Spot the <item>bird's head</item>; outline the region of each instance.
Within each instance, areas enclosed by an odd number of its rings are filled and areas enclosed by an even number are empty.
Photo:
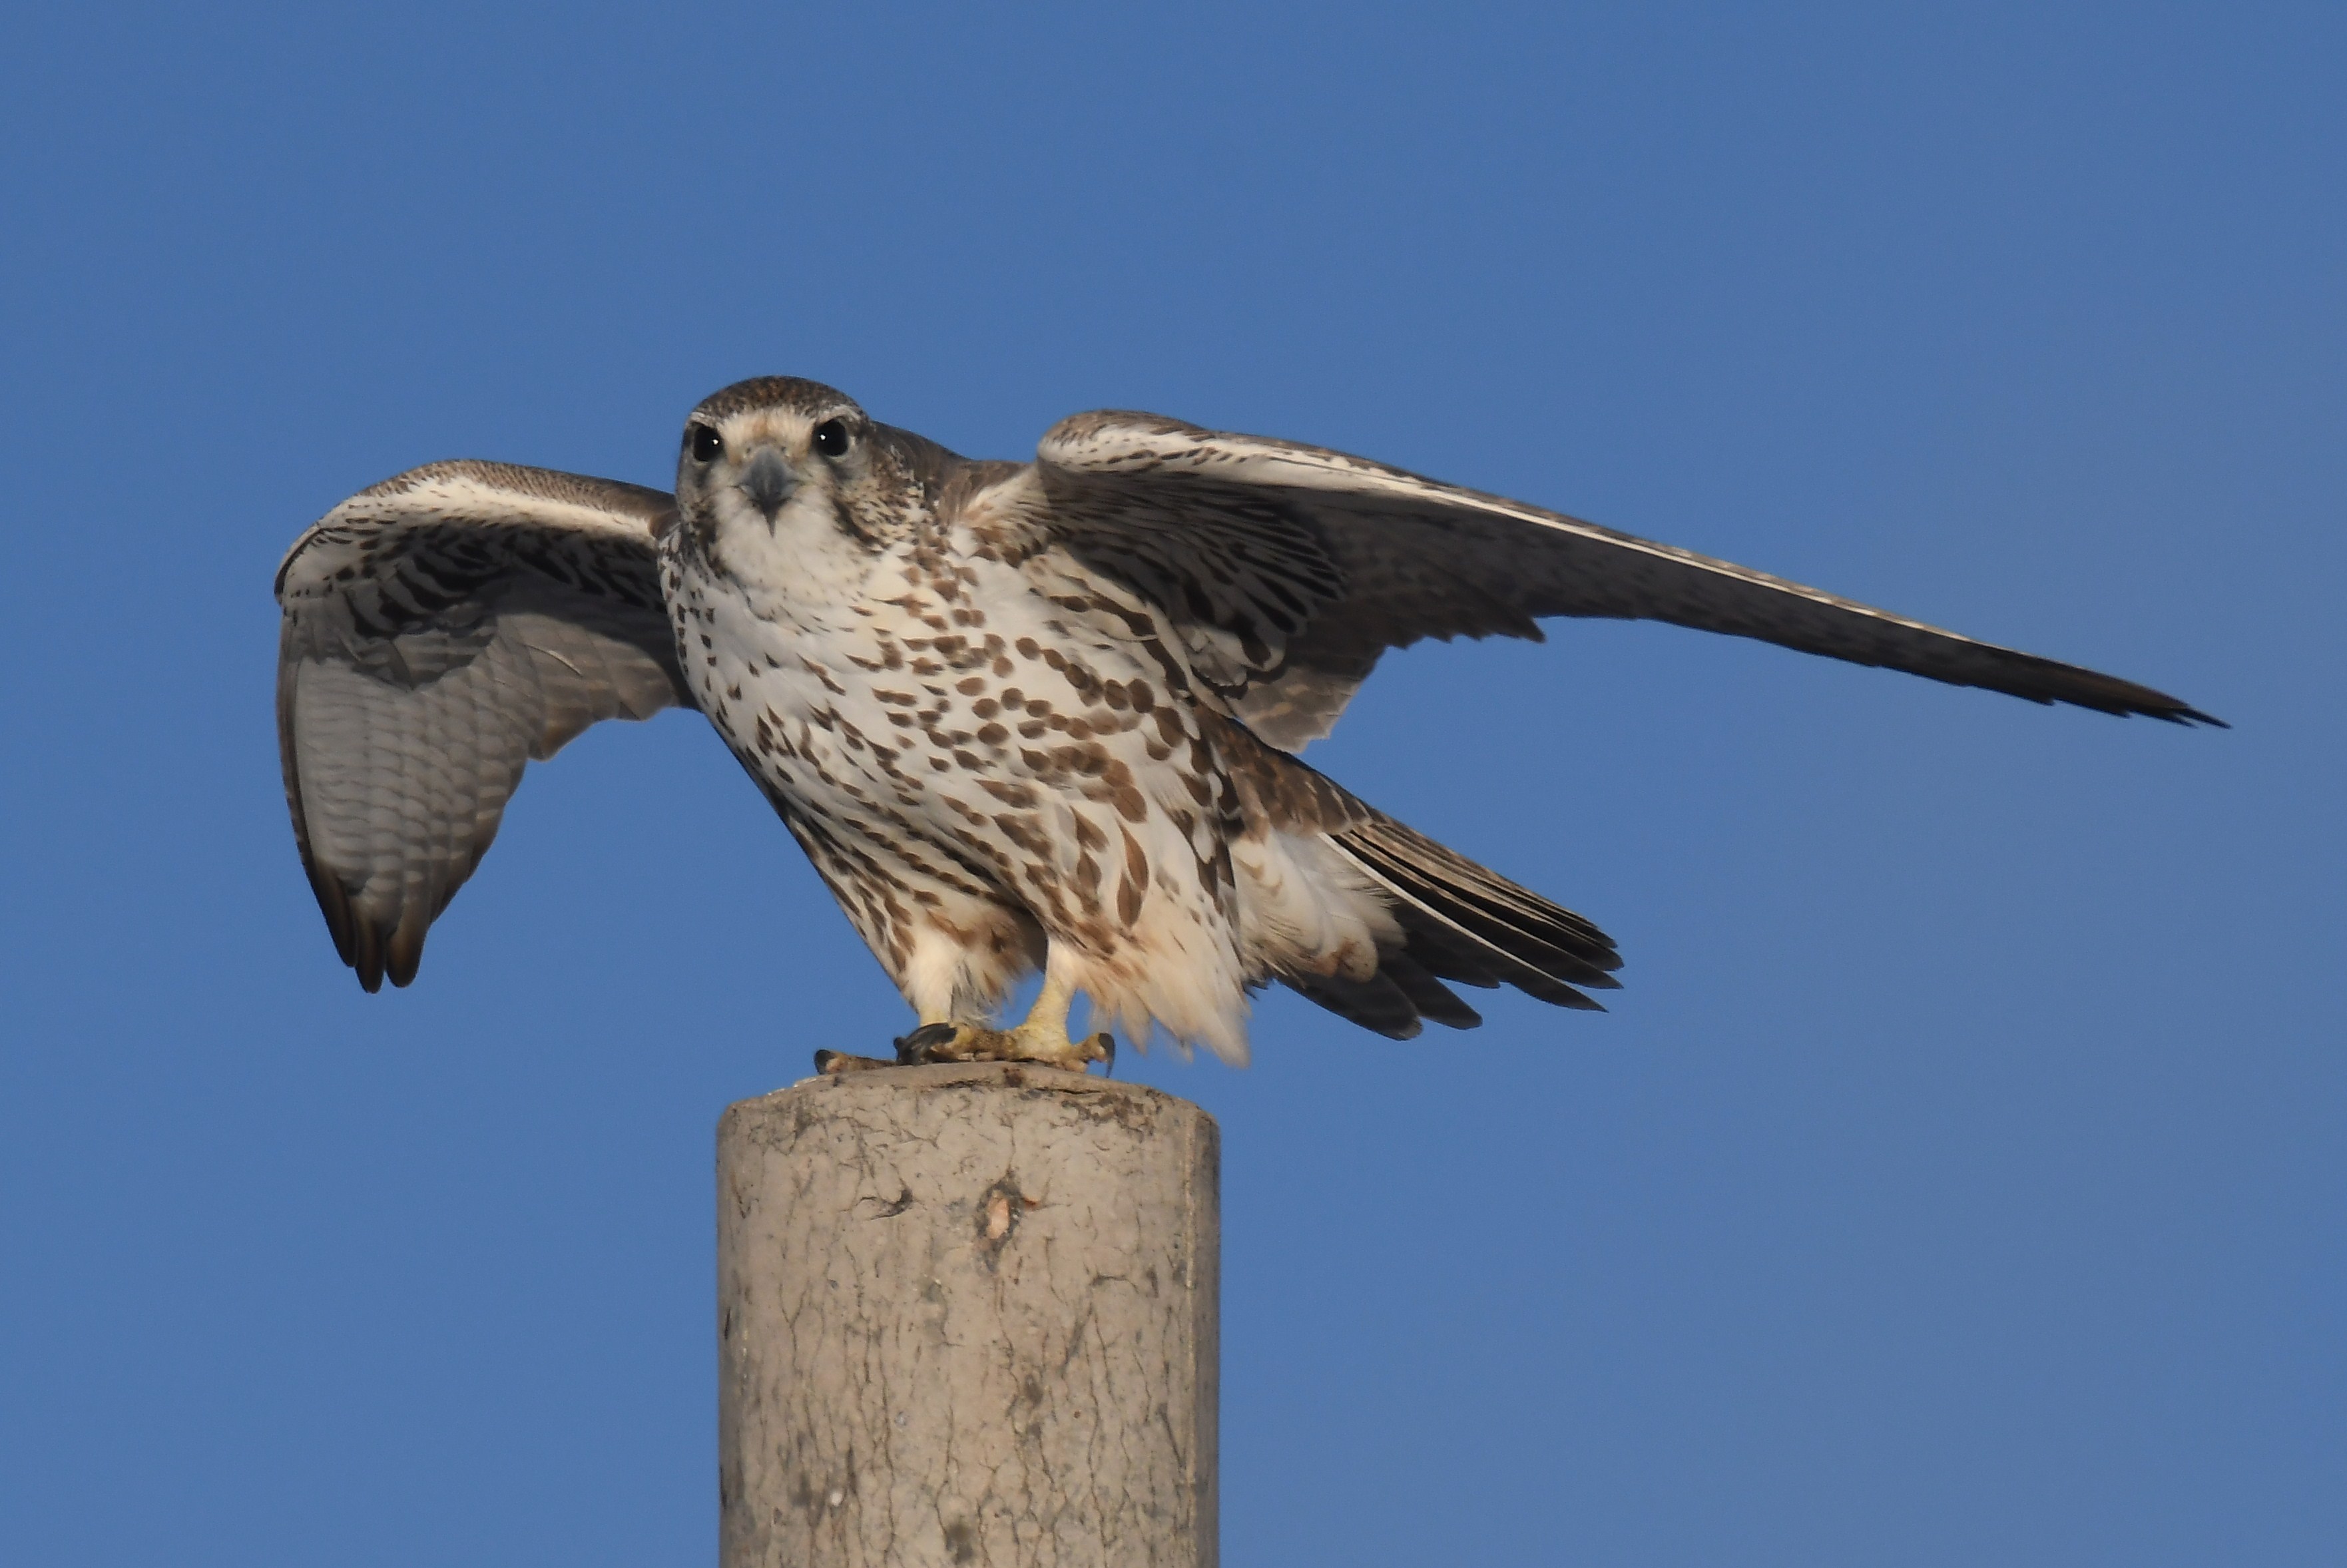
[[[681,516],[705,548],[764,556],[778,550],[785,559],[847,546],[876,552],[914,525],[928,498],[919,439],[873,422],[850,397],[821,384],[784,376],[740,382],[706,398],[689,416],[682,435],[676,492]]]

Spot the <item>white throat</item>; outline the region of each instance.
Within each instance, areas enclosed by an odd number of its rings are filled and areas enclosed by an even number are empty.
[[[771,522],[738,494],[722,493],[715,501],[716,524],[710,551],[718,577],[730,579],[761,618],[805,628],[846,626],[856,619],[856,608],[893,595],[885,583],[900,576],[897,550],[876,549],[843,528],[827,497],[808,488],[791,497]]]

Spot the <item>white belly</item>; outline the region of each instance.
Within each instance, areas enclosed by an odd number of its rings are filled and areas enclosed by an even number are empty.
[[[699,703],[784,815],[855,923],[909,997],[944,983],[927,974],[987,932],[1013,974],[1038,958],[1037,938],[1091,954],[1098,971],[1086,988],[1101,1001],[1139,985],[1148,947],[1171,945],[1235,991],[1231,871],[1216,813],[1214,770],[1193,720],[1136,647],[1062,618],[1013,568],[981,560],[958,567],[950,600],[901,570],[884,570],[835,598],[771,591],[683,561],[677,562],[670,592],[682,650]],[[1162,1004],[1152,1010],[1186,1035],[1210,1020],[1169,1017]],[[985,975],[964,973],[954,984],[995,989]]]

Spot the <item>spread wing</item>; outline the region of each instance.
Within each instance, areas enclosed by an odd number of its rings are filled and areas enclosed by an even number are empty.
[[[1983,642],[1724,561],[1315,446],[1215,432],[1152,415],[1104,411],[1068,418],[1045,434],[1035,463],[998,486],[998,504],[1087,565],[1126,579],[1174,617],[1192,665],[1261,736],[1290,750],[1326,733],[1383,651],[1430,637],[1541,636],[1537,621],[1551,615],[1658,620],[2022,697],[2183,723],[2220,723],[2170,696],[2111,676]]]
[[[528,758],[546,758],[598,719],[646,717],[669,705],[690,706],[658,580],[653,539],[674,511],[671,497],[637,486],[475,461],[416,468],[344,501],[298,539],[280,569],[275,588],[283,613],[278,682],[279,733],[288,802],[303,863],[340,954],[368,991],[413,979],[428,927],[487,852]]]

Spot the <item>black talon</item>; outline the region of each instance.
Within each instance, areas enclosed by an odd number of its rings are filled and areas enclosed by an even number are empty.
[[[953,1023],[941,1022],[920,1026],[895,1041],[898,1062],[906,1065],[925,1063],[934,1060],[928,1053],[933,1049],[951,1042],[958,1031]]]
[[[1094,1037],[1093,1043],[1102,1050],[1104,1076],[1112,1078],[1114,1074],[1116,1050],[1115,1040],[1112,1033],[1102,1031]]]

